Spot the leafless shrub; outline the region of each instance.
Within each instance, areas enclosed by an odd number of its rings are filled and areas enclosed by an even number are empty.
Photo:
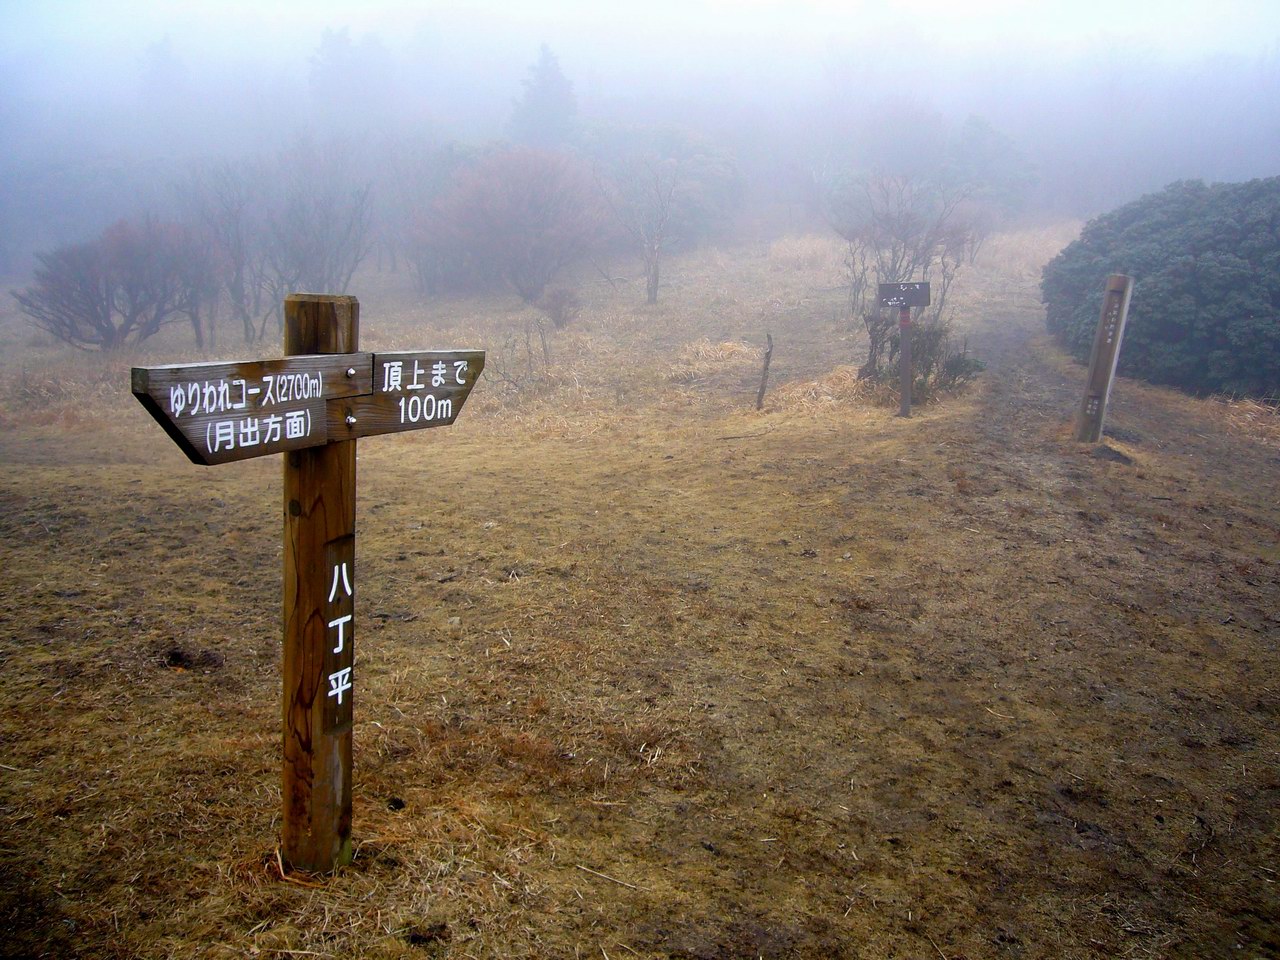
[[[350,151],[340,144],[315,144],[304,138],[279,157],[275,202],[271,205],[266,227],[264,282],[269,306],[280,325],[284,296],[297,292],[345,294],[352,276],[369,251],[372,213],[371,187],[350,177]]]
[[[452,189],[435,204],[433,228],[440,242],[447,242],[466,255],[477,270],[489,270],[502,278],[526,303],[536,303],[557,274],[588,254],[602,229],[603,216],[590,175],[567,154],[528,148],[517,148],[490,155],[461,175]]]
[[[956,345],[951,323],[945,318],[930,316],[911,326],[911,354],[914,377],[912,392],[914,398],[923,403],[940,390],[958,387],[970,380],[986,367],[982,361],[969,355],[967,339]],[[901,348],[900,329],[893,329],[888,342],[888,361],[891,368]]]
[[[555,288],[545,292],[536,304],[537,308],[547,316],[557,330],[564,328],[580,316],[582,307],[581,301],[575,292],[566,288]]]
[[[868,333],[868,353],[861,375],[873,377],[881,375],[883,359],[895,327],[896,313],[880,307],[876,295],[876,284],[922,280],[932,284],[932,303],[928,308],[916,308],[914,321],[940,322],[951,285],[960,267],[969,260],[980,235],[962,212],[963,190],[951,188],[942,180],[925,176],[872,174],[836,179],[826,185],[825,195],[828,220],[847,244],[845,267],[852,315],[860,319]]]
[[[196,173],[182,191],[189,217],[207,240],[209,260],[214,265],[221,292],[241,328],[246,343],[262,339],[272,318],[281,325],[283,297],[293,292],[345,293],[354,273],[369,251],[372,220],[371,187],[350,175],[351,153],[342,143],[316,143],[304,138],[291,145],[272,162],[227,163]]]
[[[216,296],[208,267],[195,234],[175,224],[162,224],[148,217],[136,222],[119,221],[94,241],[61,247],[39,256],[32,286],[12,294],[31,323],[65,343],[83,349],[115,350],[136,344],[157,333],[164,324],[184,319],[191,323],[199,345],[203,340],[202,318]]]

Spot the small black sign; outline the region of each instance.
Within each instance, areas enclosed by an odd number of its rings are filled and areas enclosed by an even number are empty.
[[[930,305],[930,285],[926,282],[914,282],[910,283],[879,283],[878,292],[880,305],[884,307],[921,307]]]

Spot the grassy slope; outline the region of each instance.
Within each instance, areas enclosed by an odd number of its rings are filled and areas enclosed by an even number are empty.
[[[1274,482],[1280,437],[1269,414],[1126,383],[1117,387],[1110,443],[1102,452],[1071,443],[1067,426],[1084,377],[1039,338],[1034,269],[1063,236],[998,238],[957,290],[957,320],[992,367],[972,390],[899,421],[835,367],[857,360],[858,340],[841,319],[838,251],[821,240],[789,240],[765,256],[708,252],[679,262],[657,308],[641,307],[642,290],[592,286],[581,323],[553,339],[554,371],[538,379],[522,373],[521,313],[507,300],[419,305],[391,279],[366,277],[363,346],[487,346],[523,392],[485,382],[454,429],[361,442],[355,864],[331,880],[282,882],[278,873],[278,466],[266,460],[207,470],[190,467],[124,393],[125,364],[34,347],[9,325],[0,418],[6,599],[0,641],[10,700],[0,722],[0,839],[12,865],[0,887],[13,952],[97,956],[473,956],[888,957],[1241,956],[1280,952],[1276,915],[1277,591],[1280,545]],[[764,330],[775,335],[774,387],[764,413],[750,411]]]

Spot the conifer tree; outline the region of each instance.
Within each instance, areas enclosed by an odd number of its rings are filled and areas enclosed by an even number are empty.
[[[564,145],[572,136],[576,121],[577,106],[571,83],[563,74],[558,59],[547,45],[542,44],[537,62],[530,67],[521,98],[514,103],[510,127],[512,139],[521,144],[541,148],[554,148]]]

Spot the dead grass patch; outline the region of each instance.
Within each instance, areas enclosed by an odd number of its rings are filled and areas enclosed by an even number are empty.
[[[1240,435],[1272,449],[1280,449],[1280,405],[1273,401],[1263,401],[1246,398],[1217,398],[1213,401],[1222,408],[1222,416],[1231,429]]]
[[[840,239],[833,234],[809,235],[791,235],[772,241],[768,249],[768,262],[770,271],[804,271],[824,276],[832,282],[838,282],[844,269],[844,247]]]
[[[1066,246],[1078,237],[1083,224],[1078,221],[1065,221],[1059,223],[1021,228],[992,235],[985,240],[973,265],[979,271],[999,274],[1013,280],[1038,284],[1043,266]]]
[[[850,365],[837,366],[825,376],[815,380],[789,383],[778,388],[772,395],[771,405],[786,409],[817,409],[839,405],[859,405],[881,407],[897,406],[896,393],[891,385],[858,376],[858,368]]]
[[[0,423],[36,426],[60,425],[69,429],[98,425],[112,418],[121,408],[120,385],[129,382],[129,362],[125,357],[76,353],[69,350],[56,359],[44,362],[15,364],[0,369]]]
[[[681,346],[669,375],[670,381],[678,383],[691,383],[707,379],[712,376],[727,373],[739,373],[743,370],[761,362],[762,351],[753,345],[740,341],[729,341],[714,343],[705,337]]]
[[[1092,457],[1068,438],[1081,372],[1041,339],[1033,262],[1051,242],[1024,238],[957,281],[957,323],[996,358],[975,389],[900,421],[855,374],[860,345],[815,240],[771,256],[748,248],[674,258],[657,306],[632,284],[583,283],[583,315],[549,342],[553,360],[537,388],[506,394],[483,382],[455,428],[360,442],[354,863],[331,877],[284,877],[279,867],[279,464],[263,460],[206,470],[189,466],[127,393],[127,372],[61,353],[0,370],[0,559],[7,577],[0,632],[7,696],[0,718],[0,909],[11,954],[97,958],[240,957],[484,958],[792,956],[1201,955],[1267,951],[1278,936],[1266,882],[1276,858],[1274,594],[1280,579],[1273,454],[1268,413],[1121,382],[1116,393],[1127,462]],[[396,277],[359,277],[366,347],[500,346],[525,315],[512,298],[422,302]],[[90,431],[30,425],[39,413],[90,406],[107,412]],[[752,410],[765,328],[777,342],[767,414]],[[701,365],[695,388],[672,383],[672,372]],[[142,363],[186,356],[160,342]]]

